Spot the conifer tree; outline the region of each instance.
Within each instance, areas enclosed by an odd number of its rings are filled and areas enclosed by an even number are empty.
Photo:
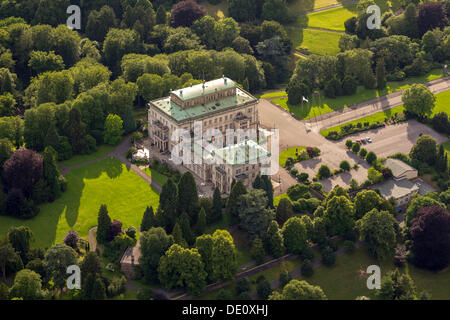
[[[56,152],[51,146],[47,146],[44,151],[43,155],[44,177],[50,189],[52,199],[55,199],[60,196],[61,192],[61,186],[60,188],[59,178],[61,174],[59,167],[57,165],[56,156]]]
[[[381,90],[385,88],[386,86],[386,75],[385,64],[384,59],[379,59],[377,62],[376,69],[377,89]]]
[[[92,290],[92,300],[105,300],[106,298],[106,290],[105,285],[103,281],[100,277],[97,277],[94,283]]]
[[[97,242],[102,244],[106,243],[107,235],[109,229],[111,224],[111,219],[108,214],[107,206],[103,203],[100,207],[98,215],[97,239]]]
[[[188,247],[188,245],[186,241],[183,237],[182,231],[179,223],[177,222],[176,222],[172,232],[172,235],[174,239],[174,243],[186,248]]]
[[[162,186],[162,190],[160,196],[160,200],[158,210],[162,215],[161,217],[163,221],[161,221],[167,232],[171,232],[176,221],[177,215],[177,190],[176,186],[171,179],[168,179],[166,183]]]
[[[190,225],[190,221],[188,216],[187,213],[184,212],[180,217],[179,219],[180,225],[182,231],[183,237],[189,245],[193,245],[195,238],[194,240],[194,235]]]
[[[226,209],[227,214],[236,222],[237,221],[239,216],[238,207],[238,200],[240,196],[247,193],[246,187],[244,185],[241,181],[237,181],[232,188],[231,191],[227,204]]]
[[[185,212],[187,213],[191,220],[191,222],[195,222],[199,205],[199,201],[197,187],[194,177],[192,173],[188,171],[181,176],[178,186],[177,199],[178,197],[178,214]]]
[[[262,263],[264,260],[266,254],[264,248],[263,244],[260,238],[258,237],[257,237],[253,240],[252,244],[251,253],[252,257],[256,262],[258,265]]]
[[[265,191],[266,191],[266,195],[268,199],[268,207],[270,208],[274,208],[273,201],[273,193],[274,193],[272,184],[270,179],[269,176],[265,175],[264,175],[261,177],[261,181]]]
[[[206,213],[203,207],[202,207],[200,211],[196,227],[196,233],[197,235],[201,235],[205,232],[206,228]]]
[[[149,207],[147,206],[146,210],[145,210],[141,224],[140,229],[141,232],[147,231],[151,228],[154,227],[155,220],[154,216],[153,207]]]
[[[269,226],[268,228],[266,242],[267,252],[276,258],[280,257],[284,254],[285,250],[283,236],[279,227],[278,223],[276,221],[272,221]]]
[[[163,24],[163,25],[167,24],[167,15],[165,10],[163,6],[160,5],[157,10],[156,15],[156,24],[158,25]]]
[[[222,201],[221,197],[220,190],[216,187],[214,191],[213,198],[213,205],[212,216],[210,217],[209,222],[213,222],[220,221],[222,218]]]

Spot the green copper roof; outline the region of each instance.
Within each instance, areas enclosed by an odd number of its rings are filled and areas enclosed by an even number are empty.
[[[194,152],[199,151],[203,153],[199,156],[203,156],[205,160],[211,160],[215,158],[219,160],[219,162],[225,163],[232,166],[236,166],[244,164],[254,164],[259,163],[258,159],[259,160],[272,156],[270,152],[253,140],[246,140],[241,142],[219,149],[213,151],[209,151],[200,146],[200,148],[194,148]]]
[[[213,93],[222,91],[236,87],[236,84],[230,79],[225,77],[189,87],[177,90],[170,92],[177,96],[183,101],[189,100],[195,98],[205,95],[211,94]]]
[[[219,100],[203,105],[199,105],[189,108],[183,109],[175,103],[171,101],[170,97],[166,97],[161,99],[150,102],[150,103],[164,113],[176,120],[178,123],[186,120],[206,117],[211,114],[217,113],[233,107],[242,105],[248,103],[257,101],[257,99],[249,94],[238,88],[236,88],[236,95],[222,98]]]

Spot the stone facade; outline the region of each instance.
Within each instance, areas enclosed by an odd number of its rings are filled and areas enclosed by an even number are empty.
[[[211,129],[218,129],[223,135],[223,148],[227,146],[226,130],[231,129],[236,130],[241,129],[246,139],[252,139],[257,137],[246,136],[248,130],[253,129],[256,133],[259,125],[258,110],[258,100],[249,93],[239,87],[230,79],[224,77],[208,82],[174,91],[167,97],[149,102],[148,118],[149,122],[148,131],[151,144],[163,153],[170,153],[181,140],[172,141],[171,137],[176,130],[183,129],[191,133],[192,138],[194,134],[194,124],[202,124],[202,134]],[[222,164],[212,165],[204,163],[200,164],[185,164],[185,167],[206,182],[211,182],[220,189],[222,193],[229,193],[232,181],[240,179],[246,186],[250,186],[260,170],[262,164],[258,161],[246,161],[240,163],[226,161]],[[260,159],[267,158],[270,154],[249,140],[246,147],[258,148],[260,153]],[[243,141],[235,137],[232,143],[237,144]]]

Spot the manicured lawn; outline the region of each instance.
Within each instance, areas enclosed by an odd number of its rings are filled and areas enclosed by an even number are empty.
[[[286,162],[286,160],[290,157],[295,159],[296,157],[296,151],[299,155],[302,151],[306,150],[306,147],[300,146],[296,147],[292,147],[285,150],[280,153],[279,158],[279,164],[283,167],[285,166]]]
[[[305,27],[309,27],[327,29],[339,31],[345,31],[344,22],[352,17],[356,16],[355,10],[357,5],[348,5],[350,6],[339,7],[323,11],[312,13],[307,15],[307,25],[302,25]],[[304,22],[304,20],[301,20],[300,23]]]
[[[273,92],[265,94],[260,96],[260,98],[271,98],[278,97],[287,96],[287,95],[286,91],[282,91],[278,92]]]
[[[168,179],[169,178],[156,170],[149,168],[145,168],[143,171],[148,175],[156,182],[160,185],[163,186],[167,181]]]
[[[301,29],[289,27],[287,30],[289,36],[297,50],[304,53],[311,53],[323,55],[337,55],[340,51],[338,45],[341,34],[332,32],[317,30]]]
[[[299,13],[313,10],[314,9],[322,8],[330,6],[338,3],[342,3],[344,1],[330,0],[319,0],[313,1],[297,0],[293,0],[288,6],[290,10],[294,12]]]
[[[366,282],[367,278],[361,277],[359,271],[366,270],[369,265],[380,265],[382,277],[395,268],[391,259],[383,261],[377,261],[368,256],[366,248],[357,248],[353,254],[346,254],[337,258],[335,267],[327,267],[323,266],[316,268],[314,273],[310,278],[301,278],[314,285],[318,285],[322,288],[329,299],[346,299],[353,300],[358,296],[366,296],[374,298],[374,291],[367,289]],[[406,269],[420,290],[424,290],[428,292],[432,295],[432,299],[449,299],[448,289],[450,286],[450,269],[437,273],[419,269],[409,265]]]
[[[97,151],[91,154],[87,155],[77,155],[67,160],[59,162],[59,164],[66,166],[72,166],[100,158],[108,154],[114,150],[116,146],[106,145],[100,145],[97,150]]]
[[[274,99],[273,102],[281,106],[301,119],[308,119],[323,114],[337,110],[379,97],[397,91],[404,89],[411,85],[400,82],[393,82],[388,84],[386,88],[382,90],[371,89],[367,89],[360,87],[357,90],[356,94],[349,96],[342,96],[334,99],[328,98],[322,95],[311,98],[309,104],[305,103],[303,105],[291,105],[287,103],[287,98]]]
[[[433,116],[438,113],[443,112],[447,113],[450,117],[450,90],[437,94],[436,97],[436,103],[434,108],[432,112],[432,116]]]
[[[145,207],[151,204],[155,209],[159,202],[159,195],[141,178],[116,159],[110,158],[71,170],[67,173],[68,189],[59,199],[52,203],[45,204],[40,206],[41,212],[34,218],[30,220],[20,220],[0,215],[0,236],[4,235],[11,226],[25,225],[31,228],[36,240],[32,245],[36,247],[47,247],[55,243],[61,242],[64,236],[69,230],[74,229],[83,237],[87,236],[90,228],[97,225],[97,214],[101,204],[107,204],[110,217],[122,221],[125,228],[131,225],[139,227]]]
[[[349,122],[330,128],[321,131],[320,134],[326,137],[330,131],[336,131],[340,133],[342,127],[349,124],[357,125],[357,123],[364,123],[369,122],[369,126],[374,123],[380,122],[384,122],[385,118],[389,118],[393,116],[393,115],[397,113],[399,114],[403,112],[404,111],[404,107],[402,106],[398,106],[393,108],[370,115],[353,121]]]

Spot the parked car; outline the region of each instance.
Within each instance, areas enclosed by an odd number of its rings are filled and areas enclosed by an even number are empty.
[[[367,142],[372,143],[372,139],[369,137],[366,138]]]
[[[355,141],[361,145],[362,144],[361,140],[357,140]]]
[[[364,144],[368,143],[365,141],[367,140],[363,138],[362,140],[361,138],[361,142]]]

